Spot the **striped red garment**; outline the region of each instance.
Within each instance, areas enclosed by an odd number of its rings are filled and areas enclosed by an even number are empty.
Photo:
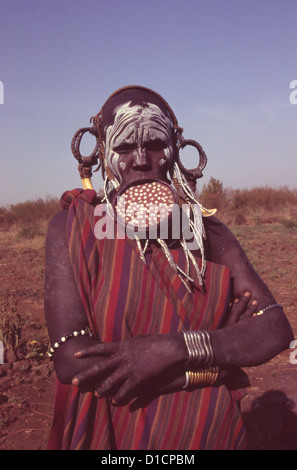
[[[184,329],[200,329],[213,330],[220,327],[229,304],[230,272],[226,267],[208,262],[203,289],[196,286],[193,293],[189,293],[169,264],[163,252],[154,243],[147,255],[147,267],[140,259],[135,241],[128,239],[108,239],[98,240],[94,235],[95,218],[94,213],[95,191],[74,192],[65,194],[71,203],[68,212],[67,233],[70,256],[78,289],[92,330],[98,340],[106,342],[127,340],[134,336],[175,332]],[[76,386],[57,384],[54,417],[48,449],[157,450],[245,449],[245,431],[237,402],[245,393],[246,379],[245,375],[235,390],[229,390],[226,385],[208,387],[164,395],[152,399],[147,406],[131,411],[130,406],[113,407],[107,398],[98,399],[90,392],[81,394]],[[184,262],[183,250],[172,250],[177,264],[183,268]]]

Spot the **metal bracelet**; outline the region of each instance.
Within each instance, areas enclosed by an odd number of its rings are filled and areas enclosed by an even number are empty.
[[[198,370],[202,368],[206,368],[210,366],[214,363],[214,355],[213,350],[211,344],[210,337],[209,333],[205,330],[199,330],[197,331],[183,331],[184,340],[187,347],[188,353],[189,356],[185,366],[187,370]]]
[[[186,371],[185,375],[186,379],[185,385],[183,387],[184,390],[190,389],[196,386],[209,386],[213,385],[216,381],[219,375],[219,370],[218,366],[213,366],[211,367],[202,369],[198,371],[192,372],[194,371]]]

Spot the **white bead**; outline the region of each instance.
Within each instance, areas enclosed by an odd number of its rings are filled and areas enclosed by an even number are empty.
[[[56,350],[60,347],[61,343],[62,343],[66,342],[68,338],[65,336],[63,336],[60,340],[59,342],[54,343],[54,345],[49,349],[48,356],[51,357],[52,357]],[[78,331],[74,331],[71,336],[70,334],[69,337],[70,339],[72,335],[74,337],[89,334],[91,337],[92,335],[87,327],[86,328]]]

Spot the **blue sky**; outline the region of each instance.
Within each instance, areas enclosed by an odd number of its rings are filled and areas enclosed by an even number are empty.
[[[297,0],[126,0],[0,0],[0,80],[4,86],[4,103],[0,105],[0,147],[1,169],[0,206],[50,195],[59,196],[64,190],[81,186],[76,163],[70,149],[71,138],[78,128],[88,126],[90,117],[97,113],[108,96],[119,87],[131,84],[148,86],[163,95],[174,110],[186,138],[197,139],[209,156],[203,179],[199,181],[199,189],[212,176],[221,180],[225,187],[242,188],[265,186],[297,188],[297,106],[290,102],[290,83],[297,78],[296,46],[297,42]],[[184,154],[187,166],[195,166],[195,154]],[[97,176],[93,178],[94,186],[100,187],[101,182]]]

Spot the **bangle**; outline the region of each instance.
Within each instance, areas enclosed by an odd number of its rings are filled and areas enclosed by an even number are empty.
[[[277,307],[282,309],[283,308],[282,305],[278,304],[274,304],[270,305],[260,310],[256,313],[253,314],[253,316],[256,316],[261,315],[266,311],[272,308],[273,308]]]
[[[211,367],[197,371],[193,372],[194,371],[186,371],[185,376],[186,374],[186,382],[184,386],[183,385],[183,389],[187,389],[194,386],[209,386],[213,384],[217,379],[219,374],[219,369],[216,365],[215,367]]]
[[[89,327],[82,328],[84,329],[74,331],[73,333],[63,336],[60,340],[54,343],[49,350],[48,355],[49,358],[52,358],[56,350],[63,344],[67,341],[73,338],[80,336],[89,335],[87,336],[92,337],[93,335]]]
[[[202,368],[206,368],[210,366],[214,363],[214,355],[213,350],[211,345],[210,336],[208,332],[204,330],[197,331],[182,331],[187,348],[188,352],[188,359],[186,363],[186,370],[197,370]]]
[[[190,381],[189,373],[187,370],[185,373],[186,380],[185,385],[181,388],[186,389],[187,389],[189,385]]]

